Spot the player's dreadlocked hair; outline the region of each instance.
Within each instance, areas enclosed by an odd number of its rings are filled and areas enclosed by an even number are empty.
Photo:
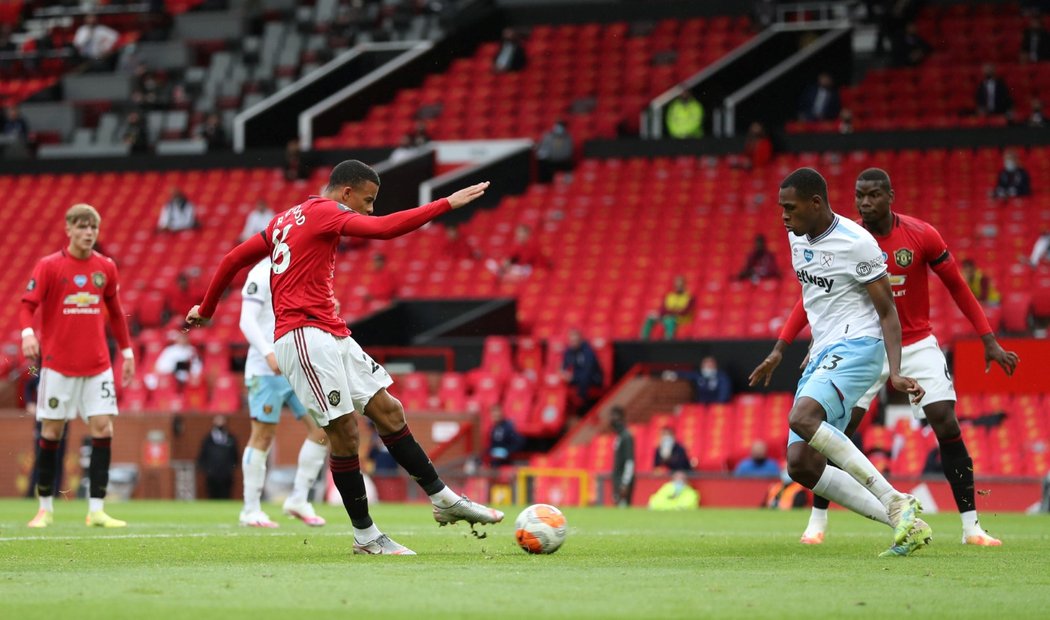
[[[804,200],[808,199],[816,195],[821,197],[826,204],[828,203],[827,184],[825,179],[815,170],[811,168],[800,168],[788,175],[782,182],[780,186],[781,189],[794,188],[799,198]]]
[[[358,160],[346,160],[335,166],[330,175],[328,187],[333,188],[347,186],[356,188],[362,183],[367,182],[371,182],[378,186],[380,185],[380,179],[378,174],[373,168]]]
[[[868,168],[860,173],[857,179],[858,182],[873,182],[881,184],[884,190],[889,191],[892,189],[890,178],[887,172],[878,168]]]

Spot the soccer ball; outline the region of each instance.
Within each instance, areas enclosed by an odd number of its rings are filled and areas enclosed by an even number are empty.
[[[515,520],[515,537],[518,544],[524,551],[533,554],[551,554],[558,550],[565,540],[567,533],[567,521],[565,517],[556,507],[546,504],[534,504],[523,510]]]

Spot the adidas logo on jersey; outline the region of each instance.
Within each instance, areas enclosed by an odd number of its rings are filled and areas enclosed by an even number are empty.
[[[825,293],[830,293],[834,283],[834,278],[828,278],[820,276],[812,276],[808,271],[804,270],[796,270],[796,276],[800,283],[805,284],[812,284],[824,289]]]

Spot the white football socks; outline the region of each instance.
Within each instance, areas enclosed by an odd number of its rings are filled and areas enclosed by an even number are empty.
[[[805,532],[807,534],[813,534],[825,532],[827,527],[828,519],[828,509],[823,509],[813,508]]]
[[[53,512],[53,496],[39,496],[40,509],[42,509],[49,512]]]
[[[242,461],[244,506],[244,512],[252,512],[261,510],[260,501],[266,473],[266,467],[269,451],[263,451],[250,447],[245,447]]]
[[[861,485],[868,490],[886,507],[901,494],[895,490],[878,470],[856,446],[840,431],[825,421],[820,426],[809,442],[813,448],[835,463]],[[847,505],[837,499],[822,493],[815,488],[814,492],[845,506]]]
[[[841,505],[864,517],[889,525],[890,524],[886,508],[860,483],[844,471],[827,465],[824,471],[814,488],[813,492]],[[827,511],[823,509],[823,525],[820,529],[822,532],[827,522]],[[811,516],[811,525],[817,512],[816,508]]]
[[[383,534],[374,524],[365,529],[353,528],[355,541],[360,544],[364,544],[373,541]]]
[[[978,516],[976,510],[960,513],[964,535],[974,535],[983,533],[983,529],[978,525]]]
[[[440,508],[447,508],[453,505],[462,498],[447,486],[445,486],[442,490],[429,496],[434,505]]]
[[[104,498],[89,498],[89,512],[92,513],[102,511],[104,507]]]
[[[292,492],[288,501],[294,504],[302,504],[307,502],[309,492],[315,483],[326,459],[328,451],[326,446],[316,443],[308,438],[303,443],[298,456],[298,463]]]

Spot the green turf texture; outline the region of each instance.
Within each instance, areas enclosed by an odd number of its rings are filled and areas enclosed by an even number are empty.
[[[58,502],[54,526],[34,531],[25,526],[37,509],[34,500],[0,500],[0,619],[135,619],[405,618],[894,618],[1045,618],[1050,616],[1050,519],[1045,515],[983,515],[984,525],[1004,540],[1003,548],[977,548],[961,545],[958,515],[950,513],[928,516],[935,533],[933,546],[909,558],[877,559],[889,541],[889,529],[842,511],[833,511],[827,542],[816,548],[797,543],[808,513],[705,509],[688,513],[654,513],[639,509],[564,508],[571,529],[564,547],[552,556],[529,556],[516,547],[512,534],[517,508],[508,508],[505,523],[487,527],[488,539],[475,540],[464,524],[438,528],[425,505],[376,505],[372,514],[382,530],[420,554],[414,557],[352,556],[349,521],[340,507],[318,507],[330,525],[315,529],[282,517],[277,531],[237,527],[239,504],[232,502],[133,502],[106,506],[112,516],[130,521],[127,529],[107,530],[84,527],[85,502]],[[278,506],[265,506],[272,517],[281,513]]]

